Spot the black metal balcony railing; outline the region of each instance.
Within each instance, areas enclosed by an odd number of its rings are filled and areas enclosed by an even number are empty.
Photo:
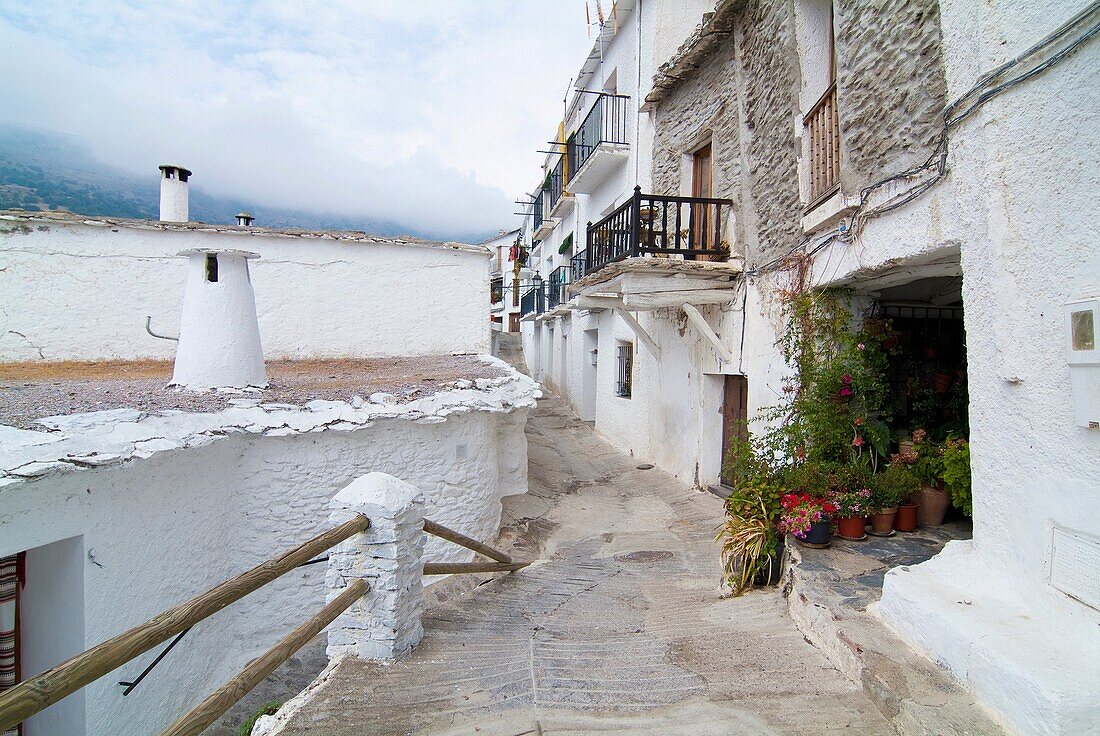
[[[661,257],[681,256],[686,260],[723,260],[728,256],[729,247],[722,234],[723,209],[732,206],[732,200],[711,198],[661,196],[641,193],[640,187],[636,187],[632,198],[597,223],[588,225],[584,270],[585,275],[617,260],[645,255]]]
[[[578,280],[584,277],[587,272],[587,250],[583,250],[573,256],[570,260],[571,273],[573,280]]]
[[[621,95],[600,94],[582,123],[570,139],[568,147],[569,164],[568,169],[570,179],[575,175],[601,143],[620,144],[628,144],[628,111],[629,97]]]
[[[533,226],[533,230],[537,231],[541,226],[544,219],[544,199],[546,191],[545,189],[540,189],[534,200],[532,210],[534,219]]]
[[[547,212],[551,211],[557,204],[565,192],[565,176],[566,156],[563,155],[558,157],[558,161],[550,173],[547,180],[546,196],[547,204]]]
[[[520,311],[521,315],[525,315],[533,313],[539,314],[545,311],[545,284],[537,284],[526,291],[521,298],[521,306]]]
[[[565,288],[570,282],[570,271],[571,269],[569,265],[561,265],[555,269],[550,273],[548,281],[547,304],[547,309],[554,309],[561,303],[568,300],[565,293]]]

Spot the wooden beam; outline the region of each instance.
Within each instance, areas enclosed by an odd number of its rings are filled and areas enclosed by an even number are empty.
[[[733,363],[733,355],[722,343],[720,339],[703,316],[696,307],[691,304],[685,303],[681,307],[686,314],[689,321],[700,335],[709,342],[722,361],[729,363]]]
[[[613,297],[579,296],[575,296],[567,305],[569,309],[578,310],[586,309],[591,310],[613,309],[618,306],[621,306],[621,300]]]
[[[733,272],[723,273],[690,275],[686,274],[666,275],[631,274],[622,280],[621,289],[622,294],[643,294],[655,292],[680,291],[691,291],[703,289],[734,289],[738,283],[732,279]]]
[[[729,304],[736,298],[736,292],[728,289],[702,289],[687,291],[654,292],[638,294],[623,294],[623,304],[626,308],[646,311],[665,308],[678,308],[685,303],[698,305],[703,304]]]
[[[512,559],[506,554],[462,534],[424,518],[424,531],[428,533],[474,551],[484,556],[501,563],[511,563]]]
[[[161,736],[197,736],[238,702],[269,675],[368,591],[369,587],[365,580],[357,579],[352,581],[342,593],[322,608],[318,613],[294,630],[261,656],[253,660],[235,677],[226,683],[162,732]]]
[[[460,574],[477,573],[508,572],[519,570],[531,564],[524,562],[501,563],[497,562],[442,563],[428,562],[424,564],[423,575],[432,575]]]
[[[614,310],[616,314],[626,322],[631,328],[640,341],[644,343],[654,357],[660,359],[660,348],[656,342],[644,329],[631,314],[621,307],[616,307]]]
[[[299,566],[355,534],[368,530],[371,521],[364,516],[359,516],[313,538],[300,546],[235,577],[188,601],[179,605],[40,674],[23,681],[0,695],[0,734],[30,717],[143,653]]]

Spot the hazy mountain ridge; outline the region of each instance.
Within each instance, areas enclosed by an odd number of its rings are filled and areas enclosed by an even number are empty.
[[[93,158],[78,138],[48,131],[37,131],[0,126],[0,210],[15,208],[30,210],[63,209],[82,214],[156,220],[159,213],[159,180],[155,174],[144,178],[104,166]],[[239,199],[208,195],[192,183],[189,193],[190,216],[193,220],[217,224],[235,224],[237,212],[248,211],[254,215],[258,226],[280,228],[359,230],[380,235],[406,235],[477,243],[493,233],[453,233],[442,238],[425,233],[412,226],[376,219],[274,208]]]

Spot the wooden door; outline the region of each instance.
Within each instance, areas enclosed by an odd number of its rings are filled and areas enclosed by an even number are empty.
[[[725,379],[722,411],[723,417],[722,450],[723,465],[721,475],[721,481],[724,485],[733,486],[733,480],[726,466],[727,452],[733,438],[737,437],[743,440],[748,440],[747,413],[747,377],[742,375],[726,375]]]
[[[693,154],[692,161],[692,197],[707,198],[712,197],[712,146],[708,143]],[[692,232],[689,247],[696,250],[707,250],[715,248],[718,244],[712,243],[714,226],[712,208],[707,205],[692,205]]]
[[[508,331],[514,333],[520,331],[520,313],[512,313],[509,317],[509,326]]]

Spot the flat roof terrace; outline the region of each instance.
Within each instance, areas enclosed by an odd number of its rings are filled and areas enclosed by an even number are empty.
[[[172,361],[21,362],[0,364],[0,424],[26,429],[46,429],[35,421],[43,417],[125,408],[151,413],[173,410],[197,413],[218,412],[249,399],[266,404],[302,405],[315,400],[354,402],[356,396],[364,400],[377,392],[392,394],[398,404],[424,398],[455,387],[455,382],[502,378],[509,375],[500,367],[472,355],[439,355],[418,357],[297,360],[273,360],[266,363],[269,386],[265,389],[193,391],[166,388],[172,376]]]

